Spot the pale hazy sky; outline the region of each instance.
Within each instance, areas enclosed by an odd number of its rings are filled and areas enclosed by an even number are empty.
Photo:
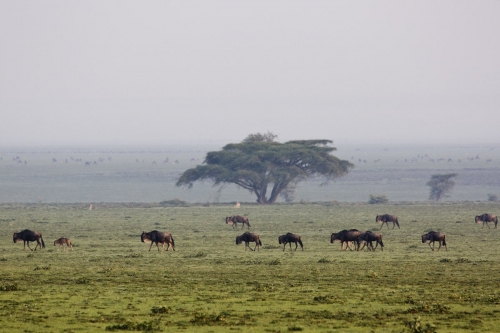
[[[1,0],[0,8],[0,145],[168,144],[173,143],[239,142],[250,133],[273,131],[280,141],[296,139],[332,139],[337,146],[350,143],[500,143],[500,1],[443,0],[439,1],[295,1],[291,0],[239,1],[102,1],[39,1]]]

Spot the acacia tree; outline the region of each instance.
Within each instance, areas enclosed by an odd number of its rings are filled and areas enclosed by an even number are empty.
[[[312,140],[292,141],[281,143],[275,141],[276,135],[269,132],[265,134],[252,134],[240,143],[230,144],[223,147],[221,151],[208,152],[203,165],[199,165],[194,168],[186,170],[177,181],[176,185],[192,187],[194,182],[208,180],[214,182],[214,186],[233,183],[255,194],[259,204],[273,204],[284,190],[295,185],[299,182],[315,177],[324,177],[325,183],[335,178],[345,175],[355,166],[348,161],[340,159],[330,154],[337,149],[331,146],[332,140]]]
[[[449,174],[440,174],[432,175],[430,180],[425,184],[430,187],[430,193],[429,200],[433,200],[438,201],[443,197],[448,197],[455,184],[452,178],[457,176],[456,172]]]

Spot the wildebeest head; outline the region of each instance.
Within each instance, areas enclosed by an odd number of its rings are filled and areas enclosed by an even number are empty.
[[[143,231],[141,235],[141,242],[147,242],[145,241],[149,242],[150,240],[148,236],[148,233],[147,233]]]
[[[236,239],[236,245],[238,245],[242,243],[241,237],[239,236],[237,236]]]
[[[19,235],[18,237],[18,233],[14,233],[13,236],[13,242],[16,243],[19,239],[20,241]]]
[[[284,244],[285,242],[284,238],[287,236],[284,235],[282,235],[278,237],[279,244]]]
[[[338,237],[337,233],[332,233],[331,236],[331,243],[335,243],[333,242],[338,239]]]
[[[423,235],[422,236],[422,243],[426,243],[430,238],[430,234],[431,232],[428,233]]]

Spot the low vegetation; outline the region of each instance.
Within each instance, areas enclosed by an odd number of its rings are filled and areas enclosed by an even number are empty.
[[[225,224],[223,219],[234,211],[233,205],[175,207],[163,205],[98,205],[93,211],[84,205],[1,205],[0,236],[0,327],[7,332],[102,332],[106,331],[173,332],[499,332],[500,292],[497,279],[500,273],[499,229],[482,229],[473,217],[483,212],[500,213],[500,202],[464,203],[377,204],[314,204],[242,205],[238,213],[249,217],[252,232],[260,234],[263,245],[259,252],[245,251],[243,246],[236,246],[234,238],[244,232]],[[351,228],[379,231],[383,235],[384,251],[340,251],[340,243],[330,244],[330,233]],[[140,241],[141,232],[155,229],[172,232],[177,251],[159,252]],[[41,251],[23,251],[22,243],[12,243],[12,233],[26,228],[41,232],[47,247]],[[434,252],[419,237],[428,230],[445,232],[448,249]],[[282,250],[277,237],[287,232],[301,234],[305,251]],[[386,213],[397,215],[402,229],[379,229],[374,216]],[[72,238],[74,251],[59,251],[51,244],[59,237]]]

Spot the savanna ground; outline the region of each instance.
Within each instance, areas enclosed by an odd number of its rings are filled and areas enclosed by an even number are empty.
[[[243,204],[239,210],[227,205],[171,207],[143,204],[96,204],[93,211],[83,204],[0,204],[0,332],[83,332],[118,331],[205,332],[489,332],[500,331],[500,229],[488,229],[474,223],[474,216],[486,212],[500,214],[500,203],[463,202],[437,204],[424,203],[379,205],[357,204],[305,204],[262,206]],[[329,244],[330,233],[344,229],[377,230],[381,227],[375,223],[375,215],[384,213],[398,214],[402,229],[382,229],[385,251],[340,251],[340,243]],[[232,214],[248,215],[252,231],[261,234],[263,246],[259,252],[244,251],[244,245],[235,245],[235,237],[243,232],[235,231],[222,220]],[[160,252],[139,241],[141,232],[155,229],[173,232],[177,251]],[[25,228],[42,232],[47,248],[41,251],[23,251],[22,243],[13,244],[12,234]],[[431,229],[447,233],[448,251],[432,252],[428,245],[421,243],[420,235]],[[305,251],[283,251],[277,240],[278,236],[287,232],[302,234]],[[57,251],[52,242],[62,236],[73,239],[74,251]]]

